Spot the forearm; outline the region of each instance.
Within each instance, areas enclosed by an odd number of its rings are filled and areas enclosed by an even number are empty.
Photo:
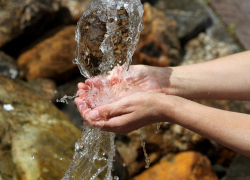
[[[172,68],[167,68],[160,70],[165,74],[164,81],[166,81],[165,88],[166,93],[169,94],[179,96],[190,99],[216,99],[239,100],[250,100],[250,51],[226,57],[220,59],[198,64],[183,66],[176,67]]]
[[[229,148],[246,156],[250,157],[250,115],[248,115],[220,110],[204,106],[185,99],[176,97],[176,99],[174,100],[171,113],[165,115],[172,121],[170,122],[178,124],[199,134],[205,137],[215,141]],[[168,104],[171,102],[167,102],[165,107],[170,105]]]

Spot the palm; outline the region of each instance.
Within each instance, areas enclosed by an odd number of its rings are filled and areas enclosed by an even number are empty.
[[[131,66],[129,71],[131,72],[132,76],[130,80],[128,81],[133,85],[138,86],[143,90],[147,92],[157,92],[162,93],[164,92],[163,87],[164,86],[163,83],[161,75],[158,73],[156,68],[154,67],[139,65],[135,65],[137,66]]]

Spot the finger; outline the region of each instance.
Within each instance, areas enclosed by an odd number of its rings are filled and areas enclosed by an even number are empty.
[[[122,99],[124,100],[120,100],[113,103],[101,106],[98,107],[88,112],[85,116],[86,119],[94,121],[106,120],[111,118],[114,117],[119,116],[133,112],[132,111],[132,107],[130,107],[130,103],[127,102],[129,101]]]
[[[81,82],[79,83],[78,84],[78,89],[87,90],[89,90],[89,87],[85,84]]]

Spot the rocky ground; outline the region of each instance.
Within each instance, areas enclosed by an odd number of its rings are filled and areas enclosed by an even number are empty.
[[[15,179],[26,180],[56,180],[61,179],[69,166],[72,158],[75,142],[80,138],[82,121],[73,101],[69,101],[68,105],[55,102],[64,95],[73,95],[77,90],[77,83],[85,81],[72,61],[75,57],[75,33],[76,23],[81,15],[88,7],[90,0],[53,0],[49,1],[31,0],[0,0],[0,179],[7,180]],[[145,10],[143,19],[145,27],[141,35],[140,41],[133,59],[133,64],[143,64],[157,66],[173,66],[197,63],[207,61],[249,49],[247,23],[242,21],[246,16],[249,20],[248,4],[247,0],[236,1],[232,0],[213,0],[205,2],[201,0],[152,0],[144,4]],[[123,180],[132,179],[136,180],[147,179],[161,180],[165,179],[182,180],[188,179],[197,180],[225,180],[250,179],[249,167],[250,159],[236,154],[232,151],[175,124],[164,123],[156,134],[156,125],[145,127],[143,131],[147,151],[152,161],[151,167],[146,170],[143,152],[140,142],[140,134],[138,130],[126,135],[117,135],[116,140],[117,152],[114,173]],[[217,108],[250,114],[250,103],[246,102],[198,100],[199,103]],[[237,9],[238,14],[233,18],[235,14]]]

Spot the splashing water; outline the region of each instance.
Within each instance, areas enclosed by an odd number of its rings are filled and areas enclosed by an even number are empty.
[[[77,48],[76,59],[72,62],[78,65],[82,75],[89,79],[90,91],[79,91],[76,96],[65,96],[58,101],[67,103],[67,98],[73,98],[79,96],[89,107],[94,108],[99,106],[117,101],[123,97],[133,93],[142,91],[139,87],[135,87],[128,82],[133,75],[127,72],[129,66],[136,48],[143,25],[142,21],[143,7],[140,0],[93,0],[88,10],[83,14],[78,23],[76,33]],[[112,169],[115,153],[115,145],[114,143],[115,137],[114,133],[103,132],[96,128],[91,128],[85,122],[82,134],[81,140],[75,144],[75,153],[69,169],[62,180],[92,180],[97,179],[112,180]],[[96,78],[92,76],[103,75]],[[117,180],[120,177],[113,177]],[[106,74],[112,70],[111,74]],[[145,142],[144,147],[145,150]]]

